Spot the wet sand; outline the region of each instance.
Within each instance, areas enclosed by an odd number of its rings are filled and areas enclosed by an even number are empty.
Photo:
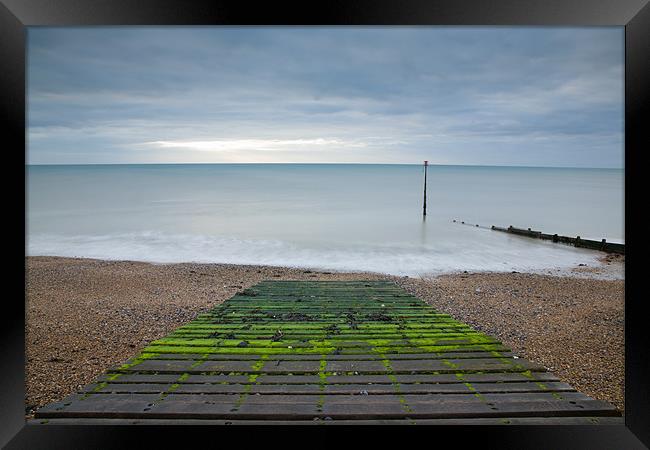
[[[622,279],[608,279],[608,273],[622,273],[623,258],[610,257],[605,269],[578,267],[568,276],[515,273],[463,273],[433,277],[412,278],[363,273],[336,273],[314,270],[220,264],[178,264],[160,265],[138,262],[46,257],[28,257],[26,279],[27,308],[26,313],[26,416],[47,403],[60,400],[91,382],[107,369],[136,355],[151,341],[163,337],[179,326],[259,281],[268,279],[333,280],[393,280],[441,311],[499,339],[522,357],[546,366],[564,381],[588,395],[611,403],[623,412],[624,362],[624,340],[623,327],[624,283]]]

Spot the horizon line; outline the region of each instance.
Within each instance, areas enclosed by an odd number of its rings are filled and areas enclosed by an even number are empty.
[[[397,165],[422,166],[424,161],[421,163],[378,163],[356,162],[213,162],[205,163],[183,162],[167,162],[157,163],[152,162],[138,163],[26,163],[25,167],[34,166],[116,166],[139,165],[278,165],[282,164],[289,165]],[[438,164],[429,162],[428,166],[463,167],[490,167],[513,168],[532,168],[567,169],[594,169],[617,170],[624,170],[626,167],[598,167],[576,166],[551,166],[511,165],[489,164]]]

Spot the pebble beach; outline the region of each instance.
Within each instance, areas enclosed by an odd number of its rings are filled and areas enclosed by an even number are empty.
[[[60,400],[89,383],[109,368],[137,355],[149,342],[162,337],[237,293],[263,280],[391,280],[436,308],[500,340],[518,355],[545,366],[561,379],[591,397],[609,402],[624,412],[624,280],[611,274],[623,274],[624,257],[603,256],[602,267],[577,267],[568,273],[556,274],[465,272],[437,276],[401,277],[367,273],[350,273],[276,267],[217,264],[164,264],[55,257],[26,257],[26,417],[47,403]]]

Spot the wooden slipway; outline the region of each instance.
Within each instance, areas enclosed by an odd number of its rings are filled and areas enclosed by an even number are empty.
[[[613,406],[579,393],[541,366],[515,356],[499,342],[438,311],[390,282],[363,281],[345,282],[265,281],[235,296],[162,339],[153,342],[137,357],[112,369],[78,393],[39,409],[31,424],[347,424],[623,424],[620,414]]]

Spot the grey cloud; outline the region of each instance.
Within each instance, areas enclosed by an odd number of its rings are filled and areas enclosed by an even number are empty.
[[[446,163],[604,166],[621,167],[623,157],[623,28],[391,27],[382,28],[200,27],[116,27],[112,28],[31,28],[28,39],[28,66],[29,162],[34,163],[59,163],[193,161],[199,157],[187,149],[143,150],[140,144],[153,141],[243,139],[315,140],[363,142],[367,147],[319,150],[317,162],[419,162],[422,158]],[[313,153],[279,149],[275,152],[241,152],[242,161],[258,157],[309,161]],[[223,162],[217,154],[204,161]]]

